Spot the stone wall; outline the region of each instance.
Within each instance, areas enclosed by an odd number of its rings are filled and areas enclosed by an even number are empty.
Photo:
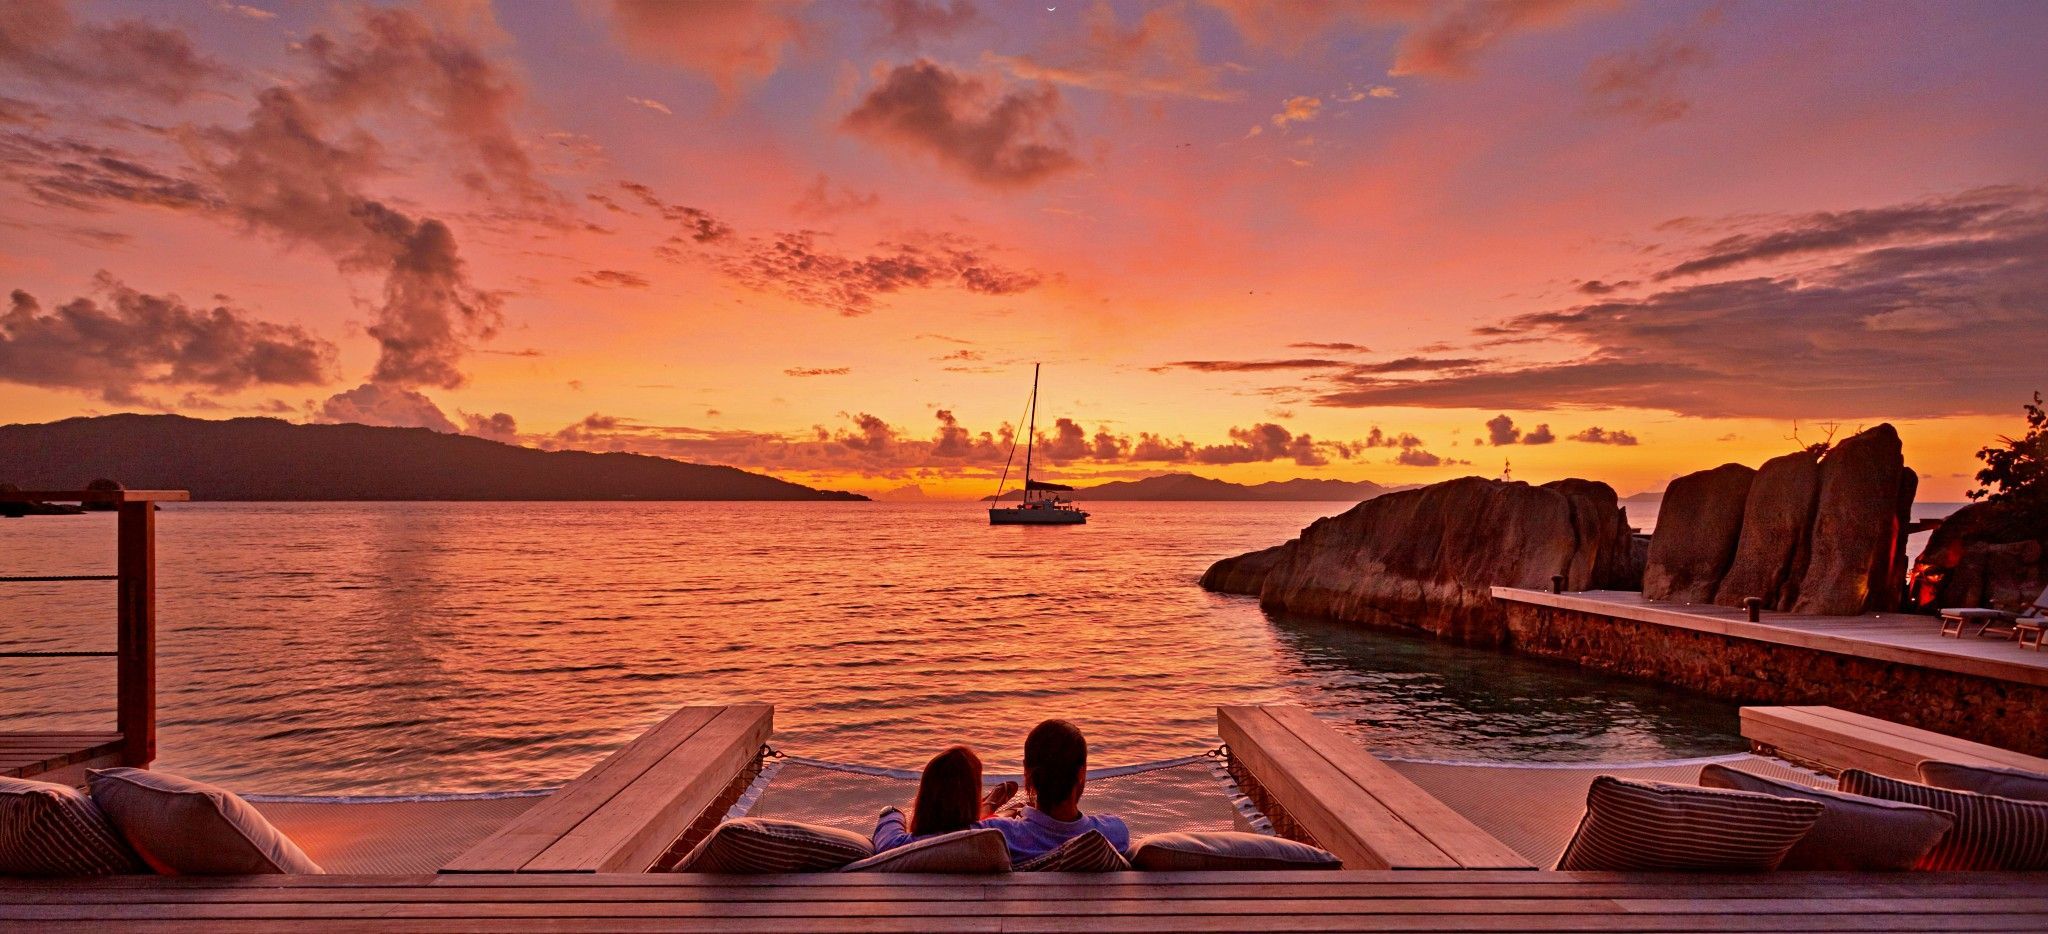
[[[1672,627],[1597,614],[1501,600],[1505,604],[1511,650],[1571,662],[1587,668],[1679,686],[1748,705],[1826,705],[2038,756],[2048,756],[2048,688]]]

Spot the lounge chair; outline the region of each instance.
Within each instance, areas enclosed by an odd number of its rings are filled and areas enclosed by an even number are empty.
[[[1975,624],[1978,636],[1992,635],[2008,639],[2018,638],[2023,646],[2039,650],[2044,621],[2048,621],[2048,587],[2029,605],[2015,611],[1992,608],[1946,608],[1939,610],[1942,621],[1942,635],[1960,637],[1969,625]]]

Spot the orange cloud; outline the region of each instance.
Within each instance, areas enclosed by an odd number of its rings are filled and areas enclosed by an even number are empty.
[[[841,123],[847,130],[875,141],[925,155],[979,183],[998,188],[1029,187],[1080,165],[1070,149],[1071,132],[1062,121],[1063,105],[1057,90],[1049,85],[1009,89],[997,87],[979,78],[960,75],[930,60],[893,67]]]
[[[751,2],[671,2],[667,0],[614,0],[610,9],[613,33],[628,50],[647,59],[678,65],[708,76],[728,97],[777,71],[787,47],[801,40],[805,29],[794,13],[803,4],[781,0],[755,0]]]
[[[1280,112],[1271,117],[1272,125],[1282,129],[1288,128],[1289,124],[1312,121],[1317,117],[1322,106],[1321,99],[1308,96],[1295,96],[1284,101]]]
[[[1161,6],[1148,11],[1128,30],[1118,22],[1115,6],[1099,2],[1085,15],[1082,35],[1057,38],[1035,53],[1014,56],[990,55],[990,59],[1021,79],[1045,81],[1133,96],[1171,96],[1213,101],[1237,100],[1244,92],[1226,88],[1221,83],[1229,68],[1202,61],[1198,37],[1179,6]]]

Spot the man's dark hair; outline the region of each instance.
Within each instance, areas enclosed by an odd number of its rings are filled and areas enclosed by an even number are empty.
[[[1044,721],[1032,730],[1025,741],[1024,762],[1026,783],[1039,807],[1062,804],[1074,797],[1080,776],[1087,764],[1087,747],[1085,738],[1079,729],[1065,720],[1054,719]]]

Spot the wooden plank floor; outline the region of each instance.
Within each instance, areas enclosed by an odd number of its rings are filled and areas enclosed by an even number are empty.
[[[1940,636],[1940,623],[1936,617],[1902,613],[1867,614],[1860,616],[1816,616],[1766,612],[1758,623],[1748,622],[1744,610],[1707,604],[1690,604],[1650,601],[1634,591],[1588,591],[1559,594],[1520,588],[1492,587],[1491,594],[1497,599],[1605,615],[1682,628],[2039,686],[2048,686],[2048,652],[2022,650],[2012,641],[1968,636],[1958,638]]]
[[[122,734],[115,732],[10,732],[0,734],[0,776],[78,783],[83,781],[85,768],[104,768],[118,763]]]
[[[1785,874],[1712,877],[1498,871],[1366,871],[1327,873],[1224,873],[1018,874],[999,877],[912,875],[832,875],[725,877],[662,874],[246,877],[233,879],[129,877],[83,882],[0,880],[0,928],[45,931],[495,931],[576,930],[711,932],[897,931],[1669,931],[2048,931],[2048,881],[2039,874]]]

